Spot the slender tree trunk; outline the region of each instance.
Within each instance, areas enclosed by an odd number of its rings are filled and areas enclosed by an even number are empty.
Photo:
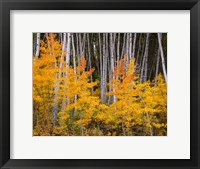
[[[129,44],[129,59],[131,59],[132,55],[132,33],[130,33]]]
[[[113,43],[115,44],[116,37],[116,33],[113,33]],[[114,48],[115,50],[115,47]]]
[[[63,40],[62,37],[62,33],[59,33],[59,37],[61,44]]]
[[[79,45],[78,41],[79,43],[78,33],[76,33],[76,48],[78,61],[78,65],[80,65],[80,59],[79,49]]]
[[[55,93],[53,105],[53,111],[52,109],[53,113],[53,126],[57,125],[56,124],[57,115],[58,111],[58,103],[59,99],[58,101],[59,94],[59,90],[60,80],[62,72],[62,69],[65,52],[66,40],[66,33],[64,33],[63,41],[62,50],[62,54],[60,59],[59,70],[57,82],[56,81]]]
[[[104,82],[103,84],[104,79],[103,66],[102,62],[103,63],[102,53],[101,42],[101,37],[100,33],[98,33],[99,43],[99,48],[100,62],[100,78],[101,80],[100,87],[101,85],[100,90],[101,90],[100,95],[102,102],[104,99]]]
[[[160,56],[160,51],[158,47],[157,58],[156,69],[155,78],[154,87],[158,86],[157,85],[157,80],[159,68]]]
[[[68,78],[68,74],[70,61],[70,48],[71,38],[71,34],[69,33],[67,33],[67,40],[66,55],[66,76],[65,74],[66,77],[64,78]],[[62,103],[62,110],[63,112],[65,108],[66,107],[64,106],[69,104],[69,98],[70,97],[66,96],[67,101],[66,102],[64,97]],[[66,81],[64,85],[67,86]]]
[[[80,56],[83,56],[83,45],[82,40],[81,33],[79,33],[79,44],[80,52]]]
[[[33,33],[33,53],[32,54],[34,58],[36,56],[36,52],[37,40],[37,33]]]
[[[111,55],[109,51],[110,47],[109,49],[109,42],[108,38],[109,34],[106,34],[106,51],[107,63],[108,67],[107,65],[107,71],[105,71],[109,74],[107,75],[109,83],[112,84],[112,77],[111,62]],[[111,101],[111,95],[109,95],[108,98],[108,105],[110,105]],[[109,85],[107,90],[110,92],[112,91],[111,85]]]
[[[36,51],[35,55],[37,59],[39,57],[40,47],[40,33],[37,33],[36,46]]]
[[[107,86],[108,80],[107,82],[109,75],[110,74],[108,74],[110,66],[107,65],[111,65],[109,63],[109,44],[108,37],[108,33],[106,33],[105,36],[105,59],[106,63],[105,70],[105,93],[106,95],[108,88],[107,90]],[[107,100],[107,97],[106,98]]]
[[[107,33],[103,33],[103,66],[102,64],[103,68],[103,72],[102,83],[102,89],[103,87],[102,92],[103,92],[102,95],[102,102],[105,103],[106,99],[105,93],[107,90],[107,86],[106,88],[107,84],[107,64],[106,49],[106,39]]]
[[[91,69],[92,68],[91,63],[91,53],[90,44],[90,40],[89,33],[87,33],[87,37],[88,47],[88,57],[89,65],[89,69]],[[92,80],[92,75],[91,78]]]
[[[147,77],[148,67],[148,57],[149,43],[149,33],[147,33],[146,41],[145,54],[145,68],[144,77],[144,81],[147,81]]]
[[[111,57],[110,55],[111,69],[111,77],[113,78],[110,78],[114,80],[115,79],[114,72],[114,62],[113,47],[113,40],[112,33],[110,33],[110,53]],[[113,95],[113,102],[116,102],[116,95]],[[115,90],[113,82],[111,82],[113,87],[112,91],[115,92]]]
[[[67,33],[67,42],[66,55],[66,69],[67,67],[66,74],[66,79],[68,76],[68,72],[70,61],[70,46],[71,38],[71,34],[69,33]]]
[[[73,56],[73,63],[75,77],[77,74],[76,69],[76,62],[75,49],[74,38],[74,34],[71,35],[72,40],[72,44]],[[76,105],[77,101],[77,94],[75,94],[74,98],[74,102]],[[75,107],[74,114],[76,117],[76,113],[77,111]],[[75,84],[77,80],[76,76],[75,79]]]
[[[108,70],[108,75],[109,83],[112,84],[112,73],[111,66],[108,66],[108,68],[107,72]],[[112,104],[111,103],[111,95],[109,95],[108,98],[108,105]],[[110,58],[111,57],[107,57],[107,59],[108,65],[111,65]],[[108,87],[108,91],[111,92],[112,92],[112,89],[110,84]],[[106,43],[106,50],[108,46],[107,45]]]
[[[144,82],[143,81],[143,76],[145,63],[145,57],[143,57],[142,60],[142,66],[140,72],[140,83]]]
[[[137,33],[134,33],[133,47],[132,56],[134,59],[135,57],[135,49],[137,36]]]
[[[120,55],[120,33],[118,33],[118,37],[117,48],[117,63],[118,63]]]
[[[89,65],[89,69],[92,69],[91,62],[91,56],[90,43],[89,33],[87,33],[88,47],[88,55]],[[90,76],[90,81],[92,82],[93,81],[92,78],[92,73]],[[92,91],[93,93],[93,88]]]
[[[73,58],[73,63],[75,74],[76,72],[76,62],[75,49],[74,38],[74,34],[71,35],[72,40],[72,44]]]
[[[80,52],[80,56],[83,57],[84,56],[85,58],[84,54],[85,48],[85,35],[84,33],[83,40],[82,42],[82,37],[80,32],[79,34],[79,40]],[[84,134],[83,127],[82,123],[80,127],[81,129],[82,137]],[[82,122],[82,120],[83,116],[82,118],[83,114],[81,112],[80,117]]]
[[[129,33],[127,33],[126,46],[126,50],[127,60],[129,60],[129,37],[130,39]]]
[[[136,64],[140,63],[139,62],[139,59],[141,46],[141,35],[142,35],[141,33],[139,37],[138,48],[137,53]]]
[[[167,85],[167,74],[165,64],[164,55],[162,45],[161,39],[162,33],[158,33],[158,40],[161,57],[162,63],[163,72],[166,83]]]
[[[120,33],[118,33],[118,37],[117,48],[117,60],[116,64],[119,64],[120,56]],[[118,72],[116,78],[118,81]],[[117,69],[117,71],[118,71],[118,70]]]

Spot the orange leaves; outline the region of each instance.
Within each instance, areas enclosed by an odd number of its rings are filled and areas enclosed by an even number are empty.
[[[88,75],[91,75],[95,70],[95,68],[91,68],[88,72]]]
[[[86,60],[84,56],[81,56],[80,61],[80,66],[76,69],[80,72],[83,72],[85,70],[86,66]]]
[[[120,76],[120,77],[125,75],[126,74],[125,65],[125,59],[127,58],[122,58],[124,59],[119,60],[116,67],[115,66],[113,74],[116,76]]]

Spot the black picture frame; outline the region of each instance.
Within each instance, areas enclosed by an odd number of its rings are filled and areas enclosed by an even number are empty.
[[[189,169],[200,169],[200,113],[199,115],[200,104],[198,104],[200,93],[199,87],[200,81],[200,58],[199,60],[200,38],[200,4],[199,0],[0,0],[0,167],[4,169],[11,168],[15,169],[30,168],[28,169],[53,168],[57,169],[62,168],[95,168],[97,169],[102,168],[107,169],[116,168],[120,169],[124,168],[141,169],[165,168],[176,169],[180,168]],[[135,159],[131,160],[127,159],[120,160],[112,159],[106,160],[102,159],[86,160],[80,159],[52,160],[14,159],[10,159],[10,83],[10,10],[190,10],[190,89],[190,134],[191,132],[190,141],[190,148],[191,154],[190,159],[144,159],[137,160]]]

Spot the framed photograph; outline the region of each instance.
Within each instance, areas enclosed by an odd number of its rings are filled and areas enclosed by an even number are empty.
[[[0,0],[0,67],[1,100],[0,111],[0,168],[78,168],[175,168],[200,169],[200,143],[199,123],[200,119],[198,102],[199,92],[199,44],[200,37],[199,32],[200,2],[196,0],[167,0],[161,1],[145,0],[141,1],[133,0],[126,1],[118,0],[110,0],[106,1],[94,0],[73,1],[67,0],[6,0]]]

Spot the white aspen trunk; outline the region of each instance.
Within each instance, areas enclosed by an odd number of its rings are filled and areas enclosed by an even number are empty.
[[[61,44],[63,40],[62,37],[62,33],[59,33],[60,40]]]
[[[141,55],[142,59],[141,57],[140,69],[141,67],[140,72],[140,83],[144,82],[143,81],[143,77],[145,64],[145,54],[144,56],[145,52],[143,52],[145,49],[145,41],[143,44],[142,51],[142,55],[141,53],[142,57]]]
[[[97,57],[99,54],[96,48],[98,46],[97,42],[98,44],[98,38],[97,36],[97,41],[93,41],[91,38],[91,45],[92,43],[91,48],[91,54],[92,52],[91,59],[92,57],[95,61],[96,59],[95,64],[96,65],[98,74],[100,74],[100,62],[99,64],[100,60],[100,57]]]
[[[79,33],[79,44],[80,52],[80,56],[83,56],[83,51],[82,48],[83,50],[83,45],[82,40],[81,33]]]
[[[129,39],[130,37],[128,32],[127,34],[126,45],[126,49],[127,61],[129,58]]]
[[[92,68],[91,63],[91,55],[90,42],[89,33],[87,33],[87,37],[88,47],[88,57],[89,65],[89,69],[91,69]]]
[[[118,33],[118,37],[117,48],[117,60],[116,64],[119,64],[120,54],[120,33]],[[118,72],[116,78],[118,81]],[[118,70],[117,69],[117,71],[118,71]]]
[[[129,59],[131,59],[132,55],[132,33],[130,33],[129,44]]]
[[[66,54],[66,69],[67,67],[66,74],[66,79],[68,75],[68,70],[70,62],[70,47],[71,37],[70,33],[67,33],[67,41],[68,39],[67,43]]]
[[[110,59],[111,67],[111,71],[110,71],[112,79],[115,79],[114,74],[114,62],[113,47],[113,40],[112,33],[110,33],[110,56],[111,54]],[[116,95],[113,95],[113,102],[116,102]],[[115,92],[115,89],[113,88],[112,91]],[[111,82],[113,87],[113,82]],[[111,81],[111,78],[110,79]]]
[[[143,56],[142,61],[142,65],[140,75],[140,83],[144,82],[143,81],[143,76],[145,63],[145,56]]]
[[[114,62],[113,49],[113,37],[111,32],[110,34],[110,55],[111,61],[110,59],[111,65],[111,69],[113,73],[114,70]]]
[[[73,60],[74,72],[76,75],[76,62],[75,49],[74,38],[74,34],[71,35],[72,41],[72,46],[73,56]]]
[[[117,63],[119,61],[120,53],[120,33],[118,33],[118,37],[117,48]]]
[[[40,33],[37,33],[36,46],[36,51],[35,55],[37,59],[39,57],[40,47]]]
[[[112,72],[111,67],[112,66],[108,66],[108,74],[109,82],[111,85],[112,83]],[[112,104],[111,103],[111,97],[109,94],[108,99],[108,105]],[[109,84],[109,89],[108,89],[110,93],[112,90],[110,85]],[[109,62],[109,57],[107,57],[108,63],[108,64],[109,65],[110,61]]]
[[[129,33],[127,33],[126,46],[126,54],[125,67],[126,73],[128,70],[128,65],[130,56],[129,55],[129,45],[130,37]]]
[[[107,63],[106,50],[105,46],[106,40],[106,36],[107,36],[104,32],[103,35],[103,66],[102,64],[103,68],[103,70],[102,74],[103,72],[102,85],[102,92],[103,90],[102,97],[102,102],[103,104],[106,100],[105,92],[107,91],[106,87],[107,83],[106,85],[107,81]]]
[[[113,46],[112,45],[113,50],[114,62],[114,67],[116,64],[116,51],[115,47],[116,37],[116,33],[113,33],[113,42],[112,40]]]
[[[71,35],[70,33],[67,33],[67,40],[66,55],[66,78],[68,78],[68,72],[70,61],[70,49]],[[69,102],[69,98],[70,97],[66,96],[67,101],[66,102],[64,98],[63,97],[62,106],[62,112],[65,108],[66,103],[68,106]],[[67,86],[66,81],[64,85]]]
[[[162,33],[158,33],[158,40],[161,57],[162,63],[163,72],[166,83],[167,85],[167,74],[165,64],[164,55],[162,45],[161,39]]]
[[[78,61],[78,65],[80,65],[80,58],[79,51],[78,40],[79,42],[78,37],[78,33],[76,33],[76,48]]]
[[[148,57],[149,43],[149,33],[147,33],[146,41],[145,54],[145,68],[144,77],[144,81],[147,81],[147,77],[148,67]]]
[[[100,80],[101,78],[100,87],[101,85],[100,90],[101,90],[100,95],[102,102],[104,99],[104,92],[103,79],[104,81],[103,76],[104,78],[103,70],[103,66],[102,61],[103,63],[102,54],[101,41],[101,37],[99,32],[98,34],[99,42],[99,48],[100,62]]]
[[[66,51],[65,47],[66,45],[66,33],[62,33],[65,35],[63,35],[63,39],[62,52],[62,58],[63,58]],[[61,62],[61,64],[62,64],[62,63]]]
[[[134,33],[133,46],[132,57],[135,58],[135,49],[137,36],[137,33]]]
[[[65,54],[66,38],[66,33],[64,33],[63,42],[62,49],[62,53],[59,66],[58,81],[56,82],[55,93],[53,105],[53,111],[52,109],[53,113],[53,124],[55,127],[57,117],[58,109],[58,103],[59,89],[61,74],[62,74],[63,60]]]
[[[85,45],[82,40],[81,33],[79,33],[79,42],[80,50],[80,54],[81,58],[82,56],[86,57],[84,55],[84,50],[83,49]],[[81,127],[81,131],[82,135],[84,135],[83,128],[83,126],[82,123],[80,129]],[[80,117],[82,122],[82,116],[83,116],[81,112]]]
[[[154,87],[158,86],[157,85],[157,80],[159,68],[160,56],[160,51],[158,47],[157,57],[156,70],[155,76]]]
[[[107,84],[108,70],[108,66],[109,52],[109,48],[108,37],[108,33],[106,33],[105,36],[105,74],[104,72],[105,78],[105,94],[107,91]],[[106,95],[105,97],[105,101],[107,99]]]
[[[75,76],[77,75],[76,68],[76,61],[75,50],[74,39],[74,35],[72,34],[71,36],[72,40],[72,44],[73,58],[73,62],[74,72]],[[74,97],[74,102],[76,105],[77,101],[77,94],[75,94]],[[77,111],[75,107],[74,114],[76,117],[76,113]],[[77,80],[77,78],[75,77],[75,83]]]
[[[113,43],[115,44],[116,37],[116,33],[113,33]]]
[[[88,53],[89,67],[90,71],[92,69],[91,62],[91,56],[90,43],[89,33],[87,33],[88,47]],[[92,78],[92,73],[90,76],[90,81],[92,82],[93,81]],[[93,93],[93,88],[92,91]]]

